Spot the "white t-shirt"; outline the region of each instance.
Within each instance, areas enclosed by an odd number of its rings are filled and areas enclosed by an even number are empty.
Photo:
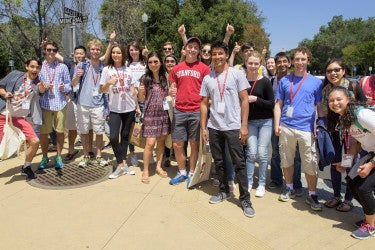
[[[140,63],[142,62],[132,62],[129,66],[133,73],[135,85],[134,86],[138,88],[140,83],[139,84],[139,79],[145,74],[146,66],[142,64]]]
[[[135,110],[135,104],[131,87],[131,85],[134,85],[134,79],[132,71],[127,67],[125,66],[118,68],[107,66],[103,69],[101,77],[100,85],[104,85],[105,83],[113,77],[117,77],[118,79],[117,83],[109,87],[107,91],[109,98],[108,102],[109,110],[112,112],[121,113],[125,113],[130,112]]]
[[[351,125],[350,130],[350,135],[354,137],[357,141],[361,143],[361,147],[366,151],[371,152],[375,152],[375,112],[371,110],[364,108],[358,112],[357,117],[358,121],[362,126],[364,128],[369,131],[364,132],[360,129],[354,124]]]

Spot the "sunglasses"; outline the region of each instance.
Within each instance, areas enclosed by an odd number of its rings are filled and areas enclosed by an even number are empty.
[[[343,69],[341,68],[334,68],[336,69],[332,69],[326,70],[327,75],[328,74],[330,74],[334,72],[337,73],[341,71]]]
[[[174,60],[165,60],[165,63],[176,63],[176,61]]]
[[[155,61],[148,61],[148,64],[159,64],[159,61],[157,60],[153,60]]]
[[[207,50],[203,49],[202,52],[203,53],[211,53],[211,50]]]
[[[45,50],[48,52],[55,52],[55,54],[58,50],[59,49],[53,48],[54,49],[49,48]]]
[[[173,49],[171,48],[163,48],[164,51],[168,51],[166,50],[170,51]]]

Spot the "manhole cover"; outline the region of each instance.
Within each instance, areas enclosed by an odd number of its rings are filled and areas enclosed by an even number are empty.
[[[64,166],[61,170],[57,170],[50,166],[43,170],[36,171],[37,175],[38,175],[37,179],[32,180],[28,182],[30,185],[41,188],[50,189],[66,189],[77,188],[92,185],[100,182],[104,180],[108,179],[108,175],[112,172],[112,164],[106,167],[102,167],[96,164],[89,164],[87,167],[83,168],[78,167],[78,162],[72,162],[70,163],[64,164]]]

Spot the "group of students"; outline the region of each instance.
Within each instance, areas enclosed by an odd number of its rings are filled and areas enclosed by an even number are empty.
[[[331,161],[331,175],[335,196],[324,204],[342,211],[350,210],[353,195],[363,207],[366,219],[357,223],[359,228],[352,233],[353,238],[365,239],[375,235],[375,200],[373,195],[375,179],[375,113],[363,103],[367,99],[359,84],[350,82],[345,78],[345,67],[340,59],[331,60],[325,68],[326,76],[324,82],[308,73],[307,68],[312,56],[306,47],[297,47],[290,56],[282,51],[266,61],[263,55],[255,51],[253,43],[237,44],[230,55],[227,43],[235,29],[228,24],[224,40],[202,45],[198,37],[187,38],[184,25],[177,29],[185,43],[180,63],[172,53],[174,48],[170,42],[163,45],[164,58],[157,52],[142,51],[138,43],[130,43],[125,49],[115,42],[112,35],[104,59],[100,57],[102,46],[99,40],[90,41],[88,45],[91,56],[89,60],[83,56],[79,62],[71,64],[70,71],[66,65],[58,61],[58,45],[50,40],[43,44],[45,62],[32,59],[27,62],[26,73],[13,72],[0,82],[0,141],[5,118],[5,100],[11,98],[11,111],[14,124],[23,130],[29,144],[22,172],[31,179],[36,177],[30,166],[39,144],[39,139],[25,117],[32,116],[34,124],[39,125],[40,139],[43,157],[38,169],[43,170],[48,163],[48,134],[54,129],[57,135],[57,154],[54,165],[59,171],[63,166],[61,155],[66,117],[75,115],[74,121],[69,123],[69,159],[74,153],[74,130],[78,130],[82,140],[84,155],[78,166],[85,167],[92,161],[92,134],[96,134],[96,162],[104,167],[109,163],[100,155],[107,116],[109,123],[109,138],[117,164],[116,169],[108,178],[116,178],[125,174],[135,175],[126,162],[130,127],[136,115],[143,114],[143,136],[147,139],[142,161],[144,165],[141,180],[144,184],[150,182],[149,165],[156,142],[156,174],[162,177],[168,177],[162,167],[165,141],[168,135],[172,134],[173,148],[178,167],[177,175],[170,180],[171,186],[186,181],[188,187],[196,167],[200,140],[209,143],[217,174],[219,192],[208,200],[214,204],[229,198],[234,189],[234,178],[237,179],[240,194],[239,200],[245,216],[254,217],[255,211],[250,200],[250,192],[253,188],[255,163],[259,163],[259,177],[255,197],[265,196],[268,161],[268,144],[272,142],[271,178],[270,189],[283,186],[278,200],[285,202],[297,196],[302,196],[301,171],[302,165],[306,177],[308,193],[306,202],[315,212],[323,209],[316,192],[319,157],[316,140],[316,125],[327,127],[334,146],[335,159]],[[340,195],[341,172],[351,172],[344,201]],[[243,64],[233,65],[235,55],[241,51]],[[37,101],[41,108],[29,114],[30,104]],[[170,117],[167,96],[172,97],[173,117]],[[189,168],[187,168],[186,141],[190,144]],[[362,157],[354,166],[356,156],[360,153]],[[292,63],[294,67],[293,73],[288,73]],[[44,119],[34,119],[37,114]],[[133,157],[132,164],[137,165]]]

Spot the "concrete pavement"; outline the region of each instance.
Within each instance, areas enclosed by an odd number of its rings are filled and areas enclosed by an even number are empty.
[[[353,223],[362,218],[359,207],[348,213],[340,213],[333,209],[324,208],[322,212],[313,212],[305,202],[306,196],[284,203],[277,200],[280,190],[271,191],[267,190],[265,197],[261,198],[254,197],[255,189],[251,191],[253,205],[256,213],[255,218],[248,218],[244,216],[238,201],[238,187],[235,191],[235,197],[221,203],[212,205],[208,203],[209,196],[216,194],[217,190],[209,181],[202,183],[196,190],[186,190],[186,183],[175,186],[169,185],[169,181],[176,173],[176,163],[172,162],[173,167],[166,169],[170,178],[161,178],[157,175],[152,175],[150,184],[141,183],[141,167],[130,167],[136,171],[135,177],[126,175],[114,180],[106,180],[91,186],[72,189],[58,190],[41,189],[30,185],[18,174],[23,161],[23,156],[0,162],[0,239],[1,249],[185,249],[367,249],[374,247],[374,239],[364,240],[356,240],[349,235],[355,229]],[[329,197],[331,190],[327,189],[326,181],[319,179],[318,192],[319,197]],[[34,170],[41,158],[40,150],[33,164]],[[141,152],[139,148],[137,155],[141,162]]]

